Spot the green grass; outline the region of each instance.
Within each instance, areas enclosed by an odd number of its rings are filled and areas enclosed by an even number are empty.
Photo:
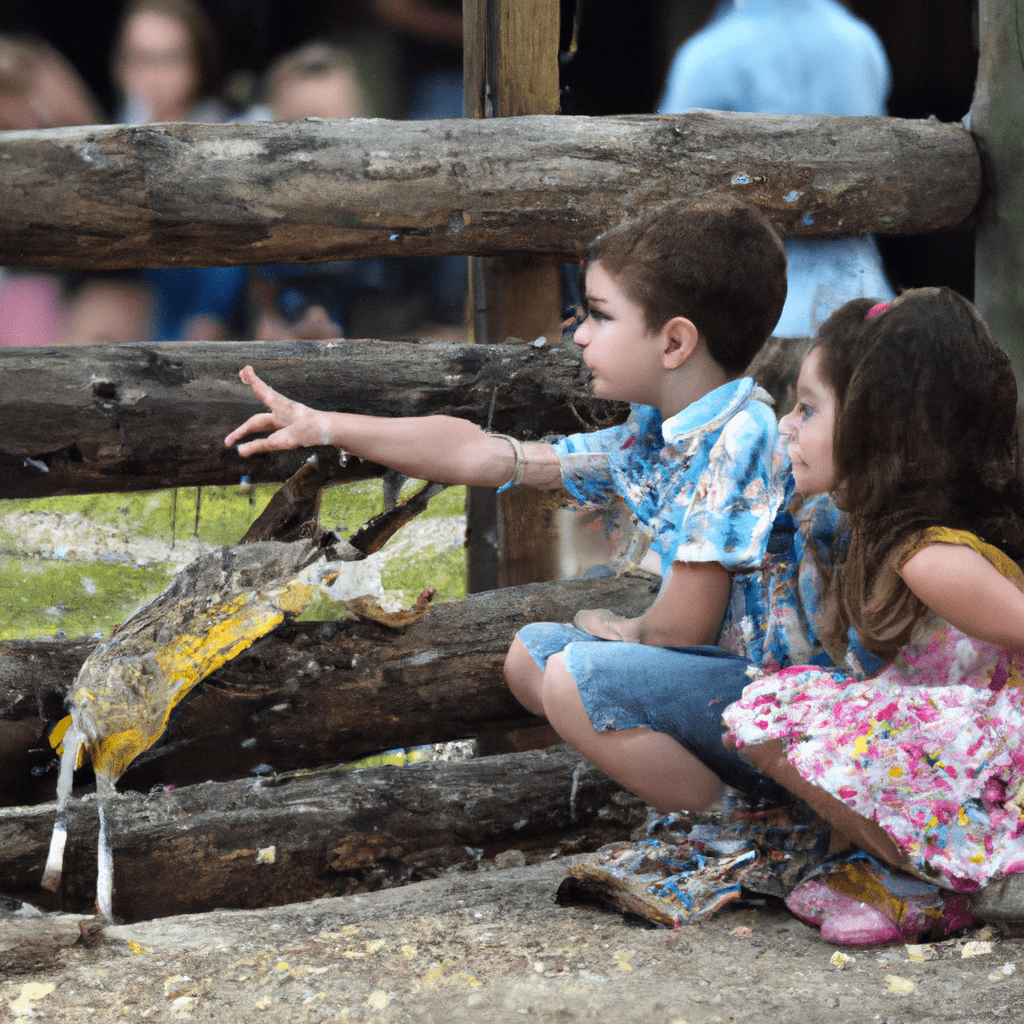
[[[172,575],[171,566],[159,565],[139,569],[131,566],[79,561],[60,563],[42,563],[31,558],[8,557],[0,561],[0,639],[53,635],[59,633],[69,636],[106,635],[113,626],[128,617],[141,602],[166,586]]]
[[[89,524],[98,524],[104,531],[91,530],[90,557],[58,549],[34,550],[0,522],[0,639],[61,634],[68,636],[105,635],[143,600],[161,591],[175,572],[172,551],[167,560],[141,565],[109,560],[112,553],[140,538],[152,538],[168,546],[194,538],[217,545],[238,542],[277,488],[261,484],[250,497],[240,493],[237,487],[183,488],[173,491],[75,496],[26,500],[0,500],[0,517],[19,512],[59,513],[71,518],[70,531],[77,539]],[[465,597],[465,553],[462,548],[388,560],[381,577],[387,591],[402,591],[404,604],[410,605],[424,587],[436,587],[439,601]],[[347,536],[382,509],[382,490],[377,480],[331,488],[323,496],[321,523]],[[465,497],[464,488],[450,488],[435,497],[419,520],[462,515]],[[343,610],[326,600],[308,611],[304,617],[338,618]],[[403,540],[401,531],[384,549],[385,553]]]

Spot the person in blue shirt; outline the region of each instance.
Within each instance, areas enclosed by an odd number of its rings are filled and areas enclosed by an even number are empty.
[[[723,0],[709,23],[680,46],[672,63],[657,113],[666,114],[701,109],[768,114],[884,115],[892,77],[884,48],[875,32],[835,0]],[[789,282],[787,301],[774,333],[781,337],[811,337],[830,314],[850,299],[871,295],[885,301],[894,297],[875,240],[867,235],[816,239],[786,238]]]
[[[767,550],[771,527],[784,495],[772,466],[779,432],[767,394],[741,373],[772,331],[785,299],[785,252],[764,214],[732,197],[711,197],[661,206],[600,236],[589,246],[585,288],[586,314],[574,332],[597,397],[632,403],[626,424],[549,444],[488,434],[470,421],[448,416],[388,418],[316,411],[277,394],[247,366],[240,375],[268,411],[252,416],[224,440],[229,447],[253,432],[270,436],[238,444],[239,455],[315,445],[334,445],[412,477],[456,484],[564,489],[575,502],[601,503],[620,498],[632,513],[640,536],[660,557],[664,578],[654,602],[640,617],[625,619],[601,608],[580,611],[574,628],[545,623],[540,632],[577,629],[568,648],[561,634],[546,650],[523,631],[512,644],[504,670],[512,692],[527,709],[546,718],[564,738],[620,783],[662,810],[701,809],[717,797],[723,781],[757,792],[775,785],[721,745],[720,710],[743,692],[749,660],[714,649],[738,574],[759,570]]]

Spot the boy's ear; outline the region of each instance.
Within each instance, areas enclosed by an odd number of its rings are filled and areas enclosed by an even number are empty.
[[[663,366],[668,370],[674,369],[686,362],[697,347],[700,339],[699,333],[694,323],[685,317],[678,316],[667,321],[663,328],[664,343],[662,353]]]

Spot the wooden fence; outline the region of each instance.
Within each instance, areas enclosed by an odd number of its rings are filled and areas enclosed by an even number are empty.
[[[557,3],[552,0],[465,0],[468,120],[454,122],[310,121],[286,125],[92,127],[0,135],[0,265],[80,269],[298,262],[387,255],[471,254],[476,338],[489,346],[378,342],[101,346],[73,349],[0,350],[0,498],[236,482],[243,466],[220,440],[254,408],[253,396],[236,380],[237,367],[257,359],[267,378],[291,396],[322,408],[390,414],[452,413],[525,438],[577,428],[581,418],[598,422],[609,410],[589,401],[576,354],[558,345],[554,263],[578,257],[591,237],[610,223],[668,197],[726,191],[755,202],[786,232],[810,237],[863,232],[910,234],[976,221],[978,232],[978,304],[1021,369],[1024,247],[1024,76],[1015,39],[1024,0],[981,0],[982,59],[971,128],[929,121],[710,114],[597,118],[556,118]],[[182,717],[161,757],[212,765],[219,746],[251,733],[270,752],[283,742],[309,766],[388,745],[452,738],[528,722],[501,681],[501,655],[520,622],[570,616],[580,601],[579,584],[565,583],[485,594],[423,619],[399,641],[358,623],[289,628],[221,672]],[[85,642],[0,643],[0,771],[11,777],[61,699],[89,647]],[[587,600],[638,610],[651,600],[651,580],[587,581]],[[285,478],[302,456],[287,454],[245,462],[245,472],[258,481]],[[28,848],[2,857],[25,886],[38,876],[40,853]],[[371,846],[343,867],[372,862],[381,851]],[[172,762],[138,768],[145,783]],[[233,762],[209,770],[229,778],[241,769]],[[519,842],[511,825],[492,845]],[[381,467],[355,465],[352,476],[376,474]],[[327,837],[321,860],[338,854]]]
[[[525,254],[563,260],[576,258],[603,227],[667,197],[727,190],[760,205],[784,232],[814,237],[851,231],[911,233],[958,225],[971,216],[982,193],[981,161],[973,138],[962,126],[882,118],[788,117],[700,113],[670,117],[568,118],[549,116],[430,123],[371,121],[252,125],[107,127],[8,133],[0,141],[0,264],[72,269],[289,262],[406,253]],[[325,408],[372,413],[452,412],[530,437],[577,426],[572,408],[585,399],[573,358],[550,336],[543,347],[334,343],[110,346],[0,351],[3,421],[0,431],[0,497],[236,482],[241,463],[219,444],[227,429],[250,413],[254,402],[233,371],[257,357],[273,383],[294,398]],[[245,464],[255,478],[280,477],[295,460],[269,458]]]

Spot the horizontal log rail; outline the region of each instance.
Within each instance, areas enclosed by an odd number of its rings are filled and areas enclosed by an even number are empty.
[[[502,667],[508,647],[519,628],[531,621],[570,621],[581,607],[609,607],[624,615],[639,615],[652,601],[659,581],[641,573],[601,579],[557,581],[496,590],[433,606],[424,616],[400,632],[365,621],[284,625],[208,677],[174,718],[161,742],[142,755],[119,781],[119,788],[147,790],[157,783],[179,785],[247,776],[260,764],[280,771],[352,760],[387,749],[463,739],[489,732],[535,726],[540,723],[517,703],[504,681]],[[66,695],[96,640],[19,640],[0,643],[0,804],[52,798],[54,775],[35,783],[33,769],[44,764],[46,722],[64,715]]]
[[[221,443],[228,432],[261,408],[236,372],[249,362],[280,392],[318,408],[382,415],[452,414],[524,438],[570,432],[614,414],[617,406],[592,399],[587,372],[572,343],[485,346],[432,342],[386,342],[368,341],[261,343],[251,342],[189,343],[0,349],[0,498],[140,490],[187,485],[235,484],[244,472],[255,482],[286,480],[308,455],[307,451],[243,459]],[[380,475],[381,468],[351,460],[339,479],[355,480]]]
[[[427,122],[371,120],[307,121],[275,124],[102,126],[0,133],[0,264],[89,270],[162,266],[198,266],[320,261],[375,256],[533,253],[564,260],[579,258],[588,241],[611,224],[651,203],[723,190],[757,203],[788,234],[812,236],[866,233],[917,233],[964,223],[980,197],[982,165],[972,137],[961,125],[874,117],[749,115],[700,111],[684,115],[641,115],[597,118],[549,116]]]
[[[108,825],[114,864],[114,913],[119,920],[131,921],[224,908],[251,908],[342,895],[385,878],[392,884],[432,877],[457,867],[473,869],[481,856],[492,857],[505,849],[589,850],[628,834],[647,818],[642,800],[626,792],[573,750],[557,748],[455,762],[438,761],[398,768],[377,768],[354,772],[322,772],[277,779],[214,783],[146,794],[123,793],[109,806]],[[38,887],[53,825],[54,805],[0,809],[0,891],[49,910],[90,913],[96,892],[97,806],[92,799],[71,802],[62,892],[56,898]]]

